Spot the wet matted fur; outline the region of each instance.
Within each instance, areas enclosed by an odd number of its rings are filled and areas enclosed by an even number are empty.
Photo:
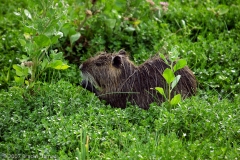
[[[133,61],[130,61],[125,51],[122,50],[117,53],[102,53],[83,62],[80,67],[84,79],[82,82],[82,86],[90,91],[95,93],[101,100],[104,100],[113,107],[126,108],[126,102],[128,101],[139,106],[140,108],[147,109],[149,108],[149,104],[153,102],[158,102],[159,104],[164,101],[164,97],[157,92],[154,88],[157,87],[161,87],[166,88],[167,86],[166,82],[162,75],[164,70],[170,67],[159,57],[154,57],[148,60],[142,64],[138,66],[134,65]],[[178,70],[174,75],[182,75],[178,83],[172,92],[172,95],[180,93],[184,99],[185,98],[194,95],[197,87],[197,83],[195,77],[190,69],[187,66],[182,69]]]

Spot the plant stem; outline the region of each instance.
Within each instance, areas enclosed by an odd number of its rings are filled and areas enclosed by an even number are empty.
[[[170,98],[171,92],[170,88],[171,90],[170,86],[171,87],[169,83],[168,86],[168,96],[169,100],[168,100],[170,104],[171,96]]]

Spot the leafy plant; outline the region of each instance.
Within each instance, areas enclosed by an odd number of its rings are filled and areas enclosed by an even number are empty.
[[[24,50],[27,54],[27,56],[23,55],[21,60],[20,58],[21,65],[13,65],[17,76],[14,77],[16,82],[21,85],[25,83],[30,89],[38,79],[41,74],[48,68],[51,68],[61,70],[67,69],[69,66],[63,62],[63,54],[55,50],[51,49],[51,46],[58,43],[58,39],[62,37],[63,33],[60,30],[65,23],[65,19],[62,19],[64,13],[60,14],[56,9],[59,5],[55,2],[41,1],[36,1],[32,10],[28,11],[27,9],[23,9],[20,13],[14,13],[22,17],[22,23],[24,27],[24,39],[19,39],[19,41]],[[64,4],[60,2],[63,7]]]
[[[167,89],[165,90],[161,87],[157,87],[155,88],[159,93],[163,95],[166,100],[172,105],[174,105],[178,104],[181,100],[181,94],[177,94],[172,97],[171,96],[172,91],[179,81],[181,77],[181,75],[179,75],[175,76],[174,74],[176,71],[185,67],[187,63],[185,59],[178,59],[179,53],[176,49],[175,47],[169,54],[169,59],[166,59],[164,55],[160,53],[160,57],[165,61],[165,63],[169,65],[169,68],[166,68],[163,73],[163,76],[167,83]]]

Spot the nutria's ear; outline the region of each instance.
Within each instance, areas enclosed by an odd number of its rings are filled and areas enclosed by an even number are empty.
[[[122,60],[120,56],[116,56],[114,57],[113,57],[112,61],[112,65],[116,67],[117,68],[119,68],[121,66],[122,62]]]
[[[127,54],[125,50],[123,49],[122,49],[117,53],[121,55],[126,55]]]

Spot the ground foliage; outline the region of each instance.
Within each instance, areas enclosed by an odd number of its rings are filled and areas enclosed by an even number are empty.
[[[102,0],[90,1],[74,0],[50,1],[46,0],[28,1],[11,1],[3,0],[0,5],[0,113],[0,156],[4,158],[36,158],[64,159],[77,157],[84,159],[109,159],[113,158],[124,159],[128,158],[147,159],[237,159],[240,151],[239,99],[240,81],[239,77],[240,27],[239,19],[240,1],[226,1],[222,0],[204,1],[170,1],[164,3],[157,0],[151,1],[134,0],[130,1],[116,0]],[[173,52],[179,52],[180,57],[186,59],[190,68],[194,71],[199,83],[199,91],[196,97],[188,99],[174,107],[164,103],[160,107],[153,104],[147,112],[135,106],[130,106],[124,110],[111,108],[98,100],[94,95],[77,86],[81,80],[78,69],[79,63],[101,51],[115,52],[123,48],[128,52],[136,64],[140,64],[153,55],[161,53],[167,56]],[[25,50],[29,48],[40,51],[44,50],[46,58],[50,57],[50,53],[64,53],[65,58],[71,67],[63,71],[46,69],[30,89],[27,85],[19,85],[15,80],[16,73],[12,65],[21,64],[23,57],[32,60],[36,57]],[[44,43],[46,39],[50,43]],[[31,73],[27,72],[30,78]]]
[[[28,93],[23,89],[16,87],[11,88],[7,93],[0,93],[1,125],[1,141],[0,149],[3,157],[34,155],[39,157],[43,157],[47,155],[61,159],[75,157],[77,152],[77,148],[84,148],[87,143],[89,150],[88,156],[94,159],[118,158],[135,158],[136,156],[140,159],[152,158],[175,159],[236,159],[239,154],[239,145],[240,141],[239,132],[240,127],[239,122],[239,98],[232,102],[226,99],[221,100],[215,95],[206,96],[204,92],[198,96],[188,99],[174,108],[164,103],[161,107],[152,104],[148,111],[143,110],[135,106],[130,106],[126,109],[114,109],[101,103],[93,94],[84,91],[81,87],[77,87],[65,81],[60,81],[55,84],[42,83],[35,85],[35,89]],[[84,132],[88,138],[88,143],[81,141]]]

